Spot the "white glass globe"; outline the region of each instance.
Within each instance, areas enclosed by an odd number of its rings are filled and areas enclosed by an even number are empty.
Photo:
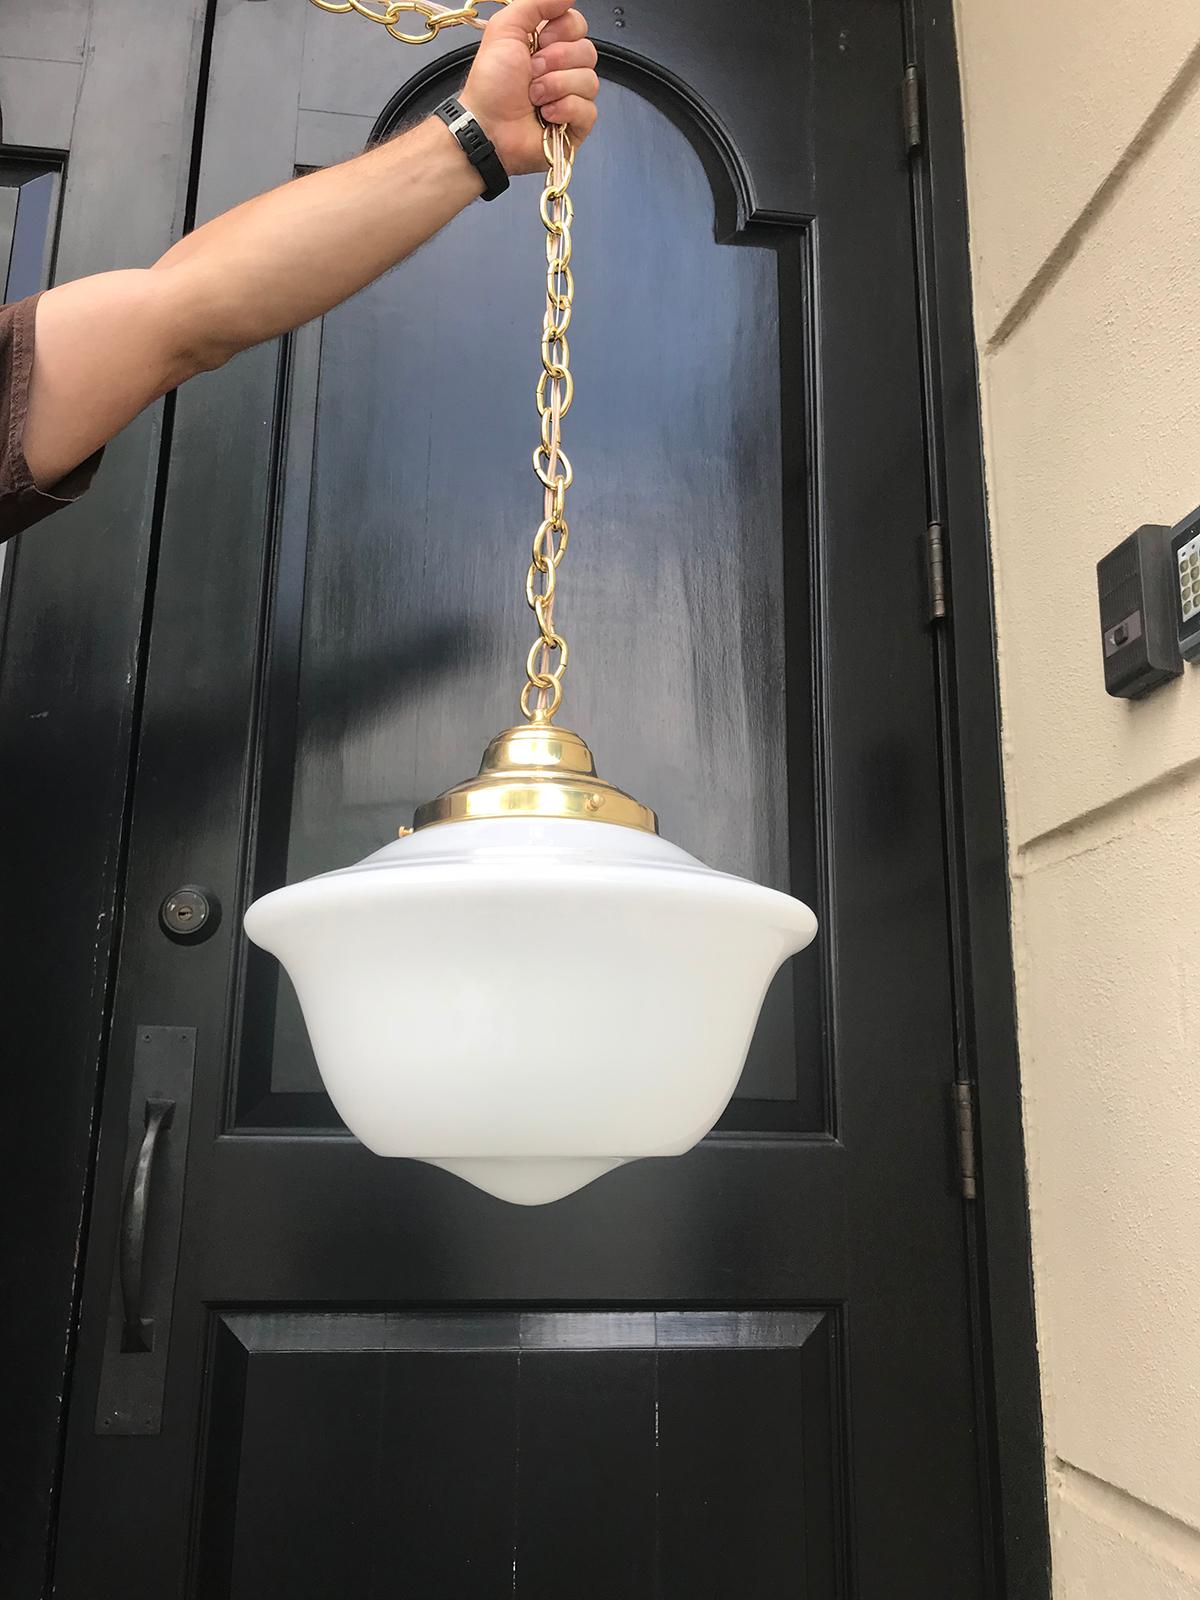
[[[324,1085],[347,1127],[375,1153],[430,1161],[504,1200],[531,1205],[559,1199],[627,1160],[685,1153],[713,1127],[736,1087],[768,984],[784,960],[810,943],[818,926],[809,908],[786,895],[707,868],[651,831],[573,816],[516,813],[425,826],[355,865],[270,893],[251,906],[244,921],[249,936],[280,959],[296,987]]]

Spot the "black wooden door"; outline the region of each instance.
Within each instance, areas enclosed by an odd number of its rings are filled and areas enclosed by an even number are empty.
[[[59,1463],[59,1421],[66,1393],[71,1309],[85,1211],[102,1024],[122,849],[129,745],[132,734],[165,405],[154,405],[109,446],[100,478],[81,502],[0,548],[0,1009],[7,1095],[0,1125],[0,1295],[0,1595],[21,1600],[41,1594]],[[0,0],[0,285],[10,300],[57,280],[155,260],[177,237],[184,218],[205,0]]]
[[[928,1597],[985,1593],[962,1220],[945,1153],[953,1038],[933,666],[913,548],[926,511],[912,232],[900,115],[901,17],[893,0],[822,0],[736,12],[707,0],[629,0],[593,15],[606,73],[603,126],[577,165],[573,535],[562,591],[573,649],[565,722],[586,734],[608,777],[660,809],[664,834],[714,865],[792,889],[817,906],[823,933],[772,990],[742,1087],[721,1130],[685,1158],[637,1163],[548,1208],[510,1208],[428,1166],[373,1158],[341,1130],[320,1085],[287,982],[240,934],[240,911],[257,892],[374,850],[427,798],[471,770],[489,736],[512,720],[529,623],[520,584],[534,512],[532,378],[542,279],[536,179],[471,212],[385,281],[279,348],[258,350],[180,393],[167,484],[133,814],[126,909],[61,1513],[56,1592],[62,1596],[413,1597]],[[464,67],[454,41],[425,56],[294,0],[219,0],[198,169],[201,218],[300,170],[344,157],[444,93]],[[155,1097],[177,1101],[151,1194],[142,1329],[122,1332],[116,1272],[123,1186]],[[182,883],[204,884],[224,908],[212,938],[174,942],[157,923],[162,897]]]

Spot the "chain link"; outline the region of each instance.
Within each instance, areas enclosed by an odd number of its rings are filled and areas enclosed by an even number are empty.
[[[508,5],[509,0],[467,0],[461,7],[452,8],[430,3],[426,0],[389,0],[378,9],[360,0],[311,0],[318,8],[333,14],[355,13],[383,26],[390,35],[401,42],[418,45],[433,41],[443,29],[466,24],[482,31],[488,19],[479,16],[478,4]],[[424,20],[426,31],[418,34],[404,32],[399,27],[400,17],[414,13]]]
[[[573,205],[568,190],[573,170],[574,146],[566,127],[543,122],[543,149],[548,173],[539,208],[546,235],[546,302],[541,339],[542,371],[536,384],[535,401],[541,425],[539,442],[533,453],[533,468],[543,487],[543,518],[536,532],[524,591],[540,631],[529,651],[520,702],[523,715],[533,723],[549,723],[562,703],[562,682],[569,656],[567,641],[555,628],[554,609],[558,570],[567,549],[569,529],[565,514],[565,496],[574,479],[570,461],[562,447],[561,425],[573,402],[574,388],[567,335],[573,311],[574,282],[571,270]],[[311,0],[319,9],[336,14],[355,13],[383,26],[392,37],[407,44],[431,43],[442,30],[462,24],[483,29],[487,21],[478,14],[479,4],[506,6],[510,0],[470,0],[455,9],[417,0],[390,0],[379,10],[361,0]],[[424,20],[427,30],[419,35],[400,31],[400,17],[415,13]]]
[[[548,172],[539,210],[546,232],[546,305],[541,342],[542,371],[536,384],[535,401],[541,423],[540,440],[533,453],[533,468],[543,487],[543,519],[534,537],[531,563],[526,580],[526,596],[540,630],[527,661],[527,681],[521,692],[521,710],[527,719],[536,723],[550,722],[562,702],[562,681],[568,662],[568,645],[553,623],[558,569],[568,546],[569,529],[565,514],[565,496],[574,478],[571,463],[561,444],[561,425],[573,402],[574,388],[567,335],[572,316],[574,286],[571,270],[573,205],[568,190],[572,174],[574,152],[570,135],[561,124],[544,126],[543,146]]]

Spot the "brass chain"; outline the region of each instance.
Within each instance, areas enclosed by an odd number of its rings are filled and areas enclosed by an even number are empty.
[[[543,146],[549,172],[539,208],[546,231],[547,299],[541,343],[542,367],[534,395],[541,422],[541,436],[533,454],[533,466],[544,490],[543,519],[535,534],[526,582],[526,598],[539,624],[539,635],[527,657],[527,679],[520,696],[522,713],[533,723],[549,722],[559,708],[569,652],[565,638],[554,628],[554,607],[558,568],[568,547],[569,529],[565,514],[565,495],[573,480],[572,466],[561,446],[561,423],[572,404],[574,392],[567,335],[572,315],[574,284],[571,270],[573,205],[568,190],[573,168],[574,147],[566,128],[557,124],[544,127]]]
[[[383,26],[390,35],[401,42],[418,45],[433,41],[442,30],[462,24],[482,30],[486,25],[486,20],[478,15],[478,4],[508,5],[509,0],[468,0],[459,8],[450,8],[430,3],[426,0],[390,0],[378,10],[361,0],[311,0],[319,9],[336,14],[355,13]],[[420,34],[404,33],[398,26],[401,17],[407,14],[417,14],[425,21],[426,32]]]
[[[533,468],[543,487],[543,518],[535,534],[525,588],[526,598],[538,621],[539,633],[528,654],[520,704],[527,721],[549,723],[562,703],[562,682],[569,656],[567,642],[553,624],[558,568],[568,547],[569,529],[565,514],[565,495],[573,480],[573,470],[561,442],[561,426],[575,395],[567,336],[572,316],[574,285],[571,268],[573,204],[568,191],[573,169],[574,147],[568,130],[562,125],[543,123],[543,147],[548,174],[539,209],[546,232],[546,302],[541,339],[541,371],[534,394],[541,425],[539,442],[533,453]],[[311,0],[320,9],[334,14],[355,13],[383,26],[392,37],[407,44],[428,44],[447,28],[465,24],[482,30],[487,22],[477,14],[479,4],[506,6],[510,0],[469,0],[454,9],[419,0],[389,0],[378,10],[362,0]],[[425,33],[405,33],[398,27],[402,16],[415,13],[425,21]]]

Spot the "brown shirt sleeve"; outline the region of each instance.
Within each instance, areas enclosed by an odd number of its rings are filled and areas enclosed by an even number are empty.
[[[35,295],[20,301],[0,306],[0,543],[75,500],[89,486],[104,451],[98,451],[48,491],[36,487],[24,456],[23,442],[34,353],[36,304],[39,296]]]

